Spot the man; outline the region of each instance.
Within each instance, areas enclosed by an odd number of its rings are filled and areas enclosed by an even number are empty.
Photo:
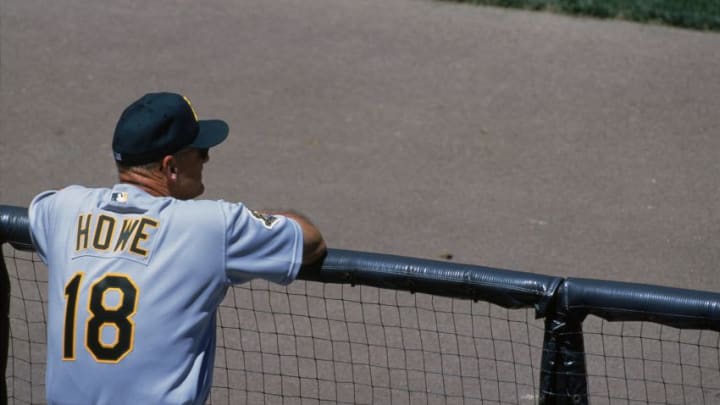
[[[37,195],[29,208],[31,233],[36,250],[49,269],[46,391],[49,404],[203,404],[210,393],[215,347],[216,310],[230,285],[260,278],[282,284],[293,282],[299,271],[319,262],[327,252],[319,230],[301,215],[291,212],[255,212],[238,203],[192,199],[203,193],[202,168],[209,159],[208,150],[222,142],[228,135],[228,124],[219,120],[199,120],[188,99],[174,93],[156,93],[143,96],[124,111],[116,126],[112,146],[121,182],[111,189],[74,186]]]

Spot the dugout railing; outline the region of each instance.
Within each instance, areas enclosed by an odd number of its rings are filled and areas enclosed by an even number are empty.
[[[289,402],[289,396],[301,403],[338,403],[418,402],[431,403],[528,403],[549,404],[720,403],[720,293],[600,280],[559,277],[432,260],[337,249],[330,249],[320,269],[303,275],[301,291],[276,289],[264,285],[239,291],[220,312],[221,323],[227,318],[228,335],[219,337],[220,367],[221,392],[225,402]],[[13,316],[10,306],[36,300],[43,314],[42,286],[33,297],[25,290],[29,284],[47,285],[36,258],[32,252],[26,207],[0,206],[0,243],[4,246],[0,272],[0,368],[3,372],[1,399],[20,403],[42,401],[41,393],[30,394],[31,400],[19,400],[13,373],[32,361],[42,363],[33,346],[44,342],[44,337],[31,336],[22,323],[27,309]],[[30,371],[25,385],[42,384],[42,372]],[[502,392],[509,385],[529,385],[529,389],[510,389],[510,395]],[[287,352],[279,346],[288,341],[296,345]],[[260,300],[246,307],[244,296]],[[239,384],[230,381],[230,374],[241,375]],[[395,292],[388,304],[383,291]],[[31,361],[14,354],[25,350]],[[307,345],[314,347],[310,355],[302,354]],[[403,321],[405,313],[411,313],[414,321]],[[332,354],[323,355],[323,346],[330,347]],[[330,378],[323,375],[328,366],[332,370]],[[336,306],[342,314],[339,318],[333,313]],[[332,332],[340,324],[345,332]],[[493,381],[493,390],[487,391],[488,381]],[[14,295],[11,286],[21,291]]]

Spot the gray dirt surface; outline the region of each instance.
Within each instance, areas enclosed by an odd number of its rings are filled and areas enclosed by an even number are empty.
[[[331,247],[439,259],[450,254],[456,261],[562,276],[578,276],[720,291],[717,269],[720,259],[720,114],[720,35],[659,26],[417,0],[167,0],[65,1],[0,0],[0,204],[27,205],[37,192],[70,184],[109,185],[116,180],[109,147],[115,123],[125,105],[149,91],[170,90],[189,95],[201,118],[223,118],[231,125],[231,138],[213,152],[205,171],[206,197],[242,201],[252,208],[294,208],[308,215],[322,229]]]

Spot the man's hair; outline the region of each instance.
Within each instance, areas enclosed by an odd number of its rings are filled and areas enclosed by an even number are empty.
[[[160,161],[155,161],[147,163],[136,165],[124,165],[116,161],[116,166],[119,173],[124,173],[128,172],[133,171],[144,173],[148,173],[148,174],[161,168],[162,162]]]
[[[134,165],[125,165],[119,162],[120,161],[115,161],[117,169],[119,173],[126,173],[132,171],[147,174],[160,169],[162,166],[162,159],[151,162]],[[190,149],[185,148],[171,155],[176,158],[181,154]]]

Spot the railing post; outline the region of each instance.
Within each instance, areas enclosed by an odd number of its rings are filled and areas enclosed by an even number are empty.
[[[32,249],[32,245],[29,233],[28,208],[0,205],[0,405],[4,405],[8,403],[8,397],[6,377],[10,332],[9,316],[10,312],[10,283],[8,271],[2,253],[2,247],[3,243],[7,242],[17,249]]]
[[[541,365],[539,403],[543,405],[588,405],[587,376],[583,336],[582,331],[582,322],[585,318],[585,314],[570,313],[562,303],[566,302],[563,298],[566,292],[565,283],[558,289],[552,307],[547,311]]]
[[[8,356],[10,326],[9,323],[10,297],[10,282],[8,273],[2,253],[2,243],[0,240],[0,404],[5,405],[8,403],[8,396],[6,380],[6,371]]]

